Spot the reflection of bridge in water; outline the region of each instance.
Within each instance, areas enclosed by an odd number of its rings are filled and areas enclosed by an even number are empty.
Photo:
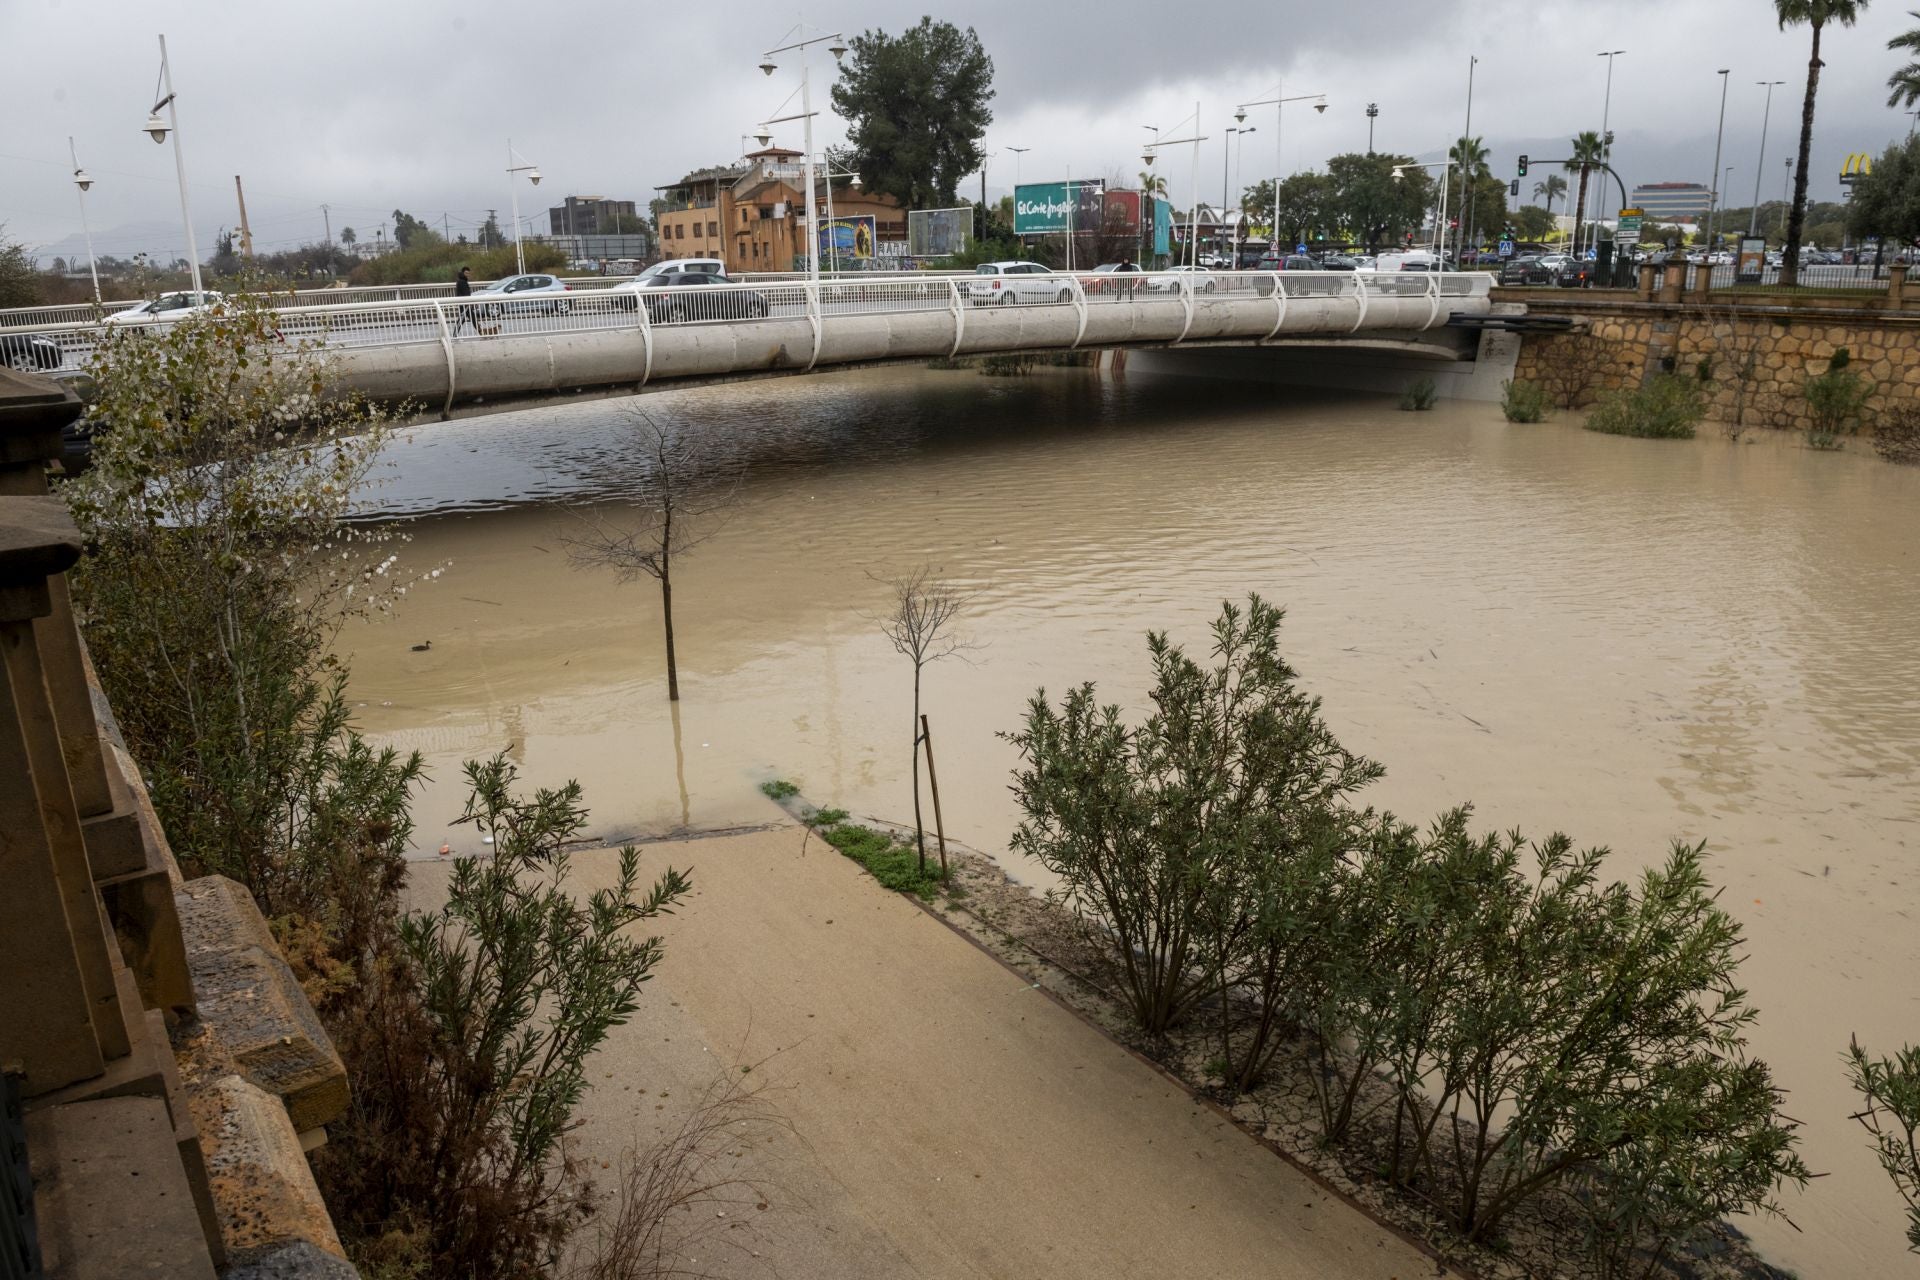
[[[1389,348],[1450,362],[1469,358],[1480,335],[1446,329],[1454,318],[1488,316],[1490,277],[1484,274],[1308,272],[1220,273],[1175,272],[1133,278],[1065,273],[1006,278],[1007,289],[988,277],[908,275],[702,286],[642,291],[610,290],[300,308],[279,313],[283,337],[324,347],[342,385],[384,402],[413,401],[445,416],[584,392],[624,395],[664,381],[798,373],[833,366],[993,354],[1046,354],[1078,349],[1339,344]],[[92,325],[74,325],[55,333],[70,365],[82,364],[100,334]]]

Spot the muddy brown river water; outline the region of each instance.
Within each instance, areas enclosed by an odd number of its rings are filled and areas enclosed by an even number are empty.
[[[1783,440],[1656,442],[1597,437],[1567,423],[1510,427],[1493,406],[1454,404],[1406,415],[1389,400],[1179,377],[1104,379],[1073,369],[1002,381],[968,372],[887,369],[665,393],[424,427],[396,447],[369,509],[408,520],[411,563],[445,568],[385,618],[342,634],[363,728],[426,755],[434,778],[416,806],[421,850],[437,848],[460,804],[459,763],[505,747],[541,785],[578,778],[605,836],[767,820],[759,782],[787,776],[812,800],[895,817],[909,812],[910,670],[876,631],[887,577],[930,562],[978,591],[964,628],[980,649],[929,671],[927,689],[949,831],[982,849],[1002,849],[1017,817],[1006,784],[1015,755],[995,734],[1014,727],[1029,694],[1083,680],[1137,710],[1147,670],[1143,631],[1162,627],[1199,649],[1221,599],[1256,591],[1288,608],[1284,647],[1344,742],[1388,767],[1367,800],[1418,820],[1470,799],[1482,824],[1612,847],[1614,875],[1629,876],[1677,839],[1707,839],[1718,881],[1749,937],[1744,975],[1762,1012],[1753,1048],[1774,1064],[1820,1181],[1786,1201],[1794,1222],[1751,1225],[1768,1257],[1811,1278],[1913,1275],[1896,1197],[1866,1150],[1839,1059],[1851,1032],[1882,1053],[1920,1034],[1920,474]],[[709,434],[747,475],[730,522],[674,569],[683,703],[667,704],[657,590],[571,567],[562,542],[579,521],[567,504],[615,505],[645,481],[626,415],[636,406]]]

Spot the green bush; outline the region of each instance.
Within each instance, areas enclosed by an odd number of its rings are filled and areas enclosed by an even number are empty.
[[[1438,398],[1435,383],[1430,377],[1423,377],[1411,386],[1400,398],[1399,408],[1404,411],[1424,411],[1432,409]]]
[[[1920,1046],[1906,1045],[1892,1058],[1873,1059],[1855,1040],[1849,1047],[1847,1058],[1851,1080],[1866,1106],[1855,1116],[1873,1137],[1876,1156],[1908,1208],[1906,1236],[1910,1249],[1920,1254]]]
[[[1577,851],[1567,836],[1474,835],[1467,807],[1445,814],[1424,834],[1390,816],[1348,808],[1347,796],[1380,768],[1340,749],[1276,652],[1277,611],[1255,599],[1244,616],[1229,607],[1215,625],[1216,667],[1202,670],[1156,633],[1148,638],[1156,674],[1148,720],[1134,729],[1080,685],[1055,709],[1040,691],[1030,700],[1013,784],[1024,816],[1012,843],[1060,877],[1063,901],[1098,922],[1135,1025],[1149,1040],[1217,1008],[1217,1040],[1203,1051],[1224,1087],[1243,1091],[1297,1032],[1302,1075],[1318,1101],[1322,1138],[1431,1208],[1468,1240],[1497,1244],[1516,1210],[1549,1195],[1587,1215],[1590,1259],[1598,1275],[1637,1274],[1725,1214],[1774,1211],[1776,1189],[1808,1178],[1766,1066],[1746,1056],[1746,1030],[1756,1015],[1736,979],[1744,939],[1705,877],[1701,845],[1679,845],[1634,883],[1603,883],[1604,850]]]
[[[799,794],[799,786],[787,779],[772,779],[761,784],[760,789],[765,796],[777,802],[784,801]]]
[[[352,271],[349,282],[355,286],[451,282],[462,264],[471,268],[472,280],[483,281],[517,274],[519,262],[512,244],[492,249],[452,243],[434,237],[424,245],[383,255],[363,262]],[[526,271],[556,273],[566,265],[566,255],[557,247],[542,243],[528,243],[523,246]]]
[[[1616,391],[1605,397],[1589,416],[1584,426],[1589,430],[1610,434],[1649,438],[1693,438],[1697,424],[1704,418],[1707,406],[1705,387],[1696,379],[1673,374],[1659,374],[1639,389]]]
[[[1838,448],[1838,436],[1857,430],[1868,399],[1875,393],[1875,385],[1852,369],[1850,352],[1845,346],[1835,350],[1825,373],[1807,378],[1804,389],[1811,418],[1808,434],[1809,443],[1818,448]]]
[[[1522,380],[1510,380],[1503,383],[1502,411],[1507,421],[1518,423],[1537,423],[1543,420],[1549,403],[1546,390],[1537,384]]]

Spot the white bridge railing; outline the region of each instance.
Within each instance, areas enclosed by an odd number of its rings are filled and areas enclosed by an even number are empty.
[[[784,280],[646,289],[616,288],[462,298],[438,297],[283,310],[276,319],[280,339],[339,353],[348,384],[380,397],[443,400],[448,410],[457,399],[758,369],[811,369],[818,364],[921,356],[1197,341],[1267,341],[1289,334],[1349,335],[1366,328],[1417,331],[1444,325],[1454,313],[1487,313],[1491,278],[1482,273],[1176,272],[1127,275],[1061,272],[1014,276],[867,276],[822,281]],[[95,347],[107,340],[135,340],[154,325],[86,323],[42,329],[35,338],[58,345],[62,369],[82,370]]]

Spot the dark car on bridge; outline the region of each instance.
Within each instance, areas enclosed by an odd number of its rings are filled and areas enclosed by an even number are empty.
[[[64,355],[59,345],[51,338],[41,334],[0,333],[0,365],[28,372],[41,372],[59,369],[64,362]]]
[[[1498,275],[1498,283],[1502,285],[1552,285],[1557,283],[1559,276],[1556,263],[1550,261],[1543,255],[1523,255],[1509,260],[1501,266]]]
[[[715,320],[754,319],[767,317],[770,307],[766,294],[760,290],[740,288],[727,276],[716,273],[684,271],[672,274],[646,278],[635,282],[638,302],[628,302],[628,307],[644,303],[649,322],[662,324]],[[715,286],[737,286],[722,289]]]
[[[1597,266],[1594,262],[1583,258],[1576,257],[1567,259],[1560,267],[1558,279],[1559,286],[1565,288],[1575,288],[1590,287],[1595,284],[1598,278]]]

